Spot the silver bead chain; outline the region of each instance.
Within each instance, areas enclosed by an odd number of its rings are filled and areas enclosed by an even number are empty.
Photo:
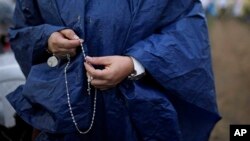
[[[64,69],[65,82],[67,97],[67,101],[69,109],[70,114],[73,122],[75,126],[75,127],[80,134],[86,134],[92,129],[94,122],[96,113],[96,109],[97,93],[97,89],[95,89],[94,99],[93,106],[93,110],[91,122],[88,129],[85,131],[81,131],[78,126],[78,123],[76,122],[74,114],[72,109],[70,97],[68,82],[67,75],[67,70],[70,64],[70,55],[67,55],[67,59],[68,61]],[[79,40],[81,43],[81,47],[82,53],[84,58],[86,58],[86,56],[83,46],[83,41],[79,39]],[[91,89],[89,77],[87,83],[88,83],[88,87],[87,90],[89,96],[91,93]]]
[[[88,83],[87,82],[88,87],[87,85],[88,89],[87,87],[88,95],[92,94],[91,93],[91,88],[90,83],[92,78],[89,78],[92,76],[87,76],[88,78],[87,77],[88,81],[87,79]],[[86,58],[86,53],[84,49],[83,44],[84,40],[79,39],[82,52],[83,57]],[[95,91],[98,91],[96,89],[95,89]],[[95,93],[96,93],[96,92],[95,92]]]

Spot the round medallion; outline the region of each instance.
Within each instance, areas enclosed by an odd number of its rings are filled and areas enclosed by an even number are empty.
[[[59,61],[58,60],[55,56],[52,56],[48,58],[47,62],[48,66],[53,67],[57,66]]]

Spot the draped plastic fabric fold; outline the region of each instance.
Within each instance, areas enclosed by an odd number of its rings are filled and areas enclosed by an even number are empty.
[[[165,141],[207,141],[215,124],[220,118],[217,110],[214,81],[212,69],[209,40],[205,16],[199,0],[109,0],[105,1],[99,0],[80,1],[76,0],[54,0],[33,1],[27,0],[18,0],[15,15],[15,25],[10,31],[10,37],[12,48],[24,73],[27,77],[27,83],[19,88],[8,96],[9,101],[15,108],[18,114],[26,121],[42,131],[37,140],[49,141],[62,140],[87,141],[91,140],[96,141],[146,141],[150,140]],[[84,38],[88,55],[93,56],[122,55],[132,56],[140,62],[146,68],[146,76],[138,81],[125,80],[114,88],[104,91],[98,91],[96,116],[93,128],[88,135],[80,135],[76,132],[67,107],[67,101],[63,76],[63,62],[58,68],[48,68],[45,63],[48,57],[46,51],[47,41],[51,33],[66,28],[73,29],[80,38]],[[86,95],[86,76],[82,58],[79,52],[77,57],[72,62],[68,75],[70,83],[69,83],[72,99],[73,109],[80,127],[84,130],[90,121],[91,111],[91,97]]]
[[[64,68],[66,64],[62,64],[57,67],[51,68],[45,63],[32,66],[31,70],[27,78],[25,85],[19,87],[14,93],[9,95],[8,98],[13,105],[19,115],[27,122],[36,128],[47,132],[54,133],[66,133],[75,132],[76,130],[74,125],[69,111],[67,95],[66,94],[66,90],[64,72]],[[86,83],[83,83],[84,77],[81,72],[83,67],[83,63],[77,63],[84,58],[79,56],[69,67],[67,74],[68,84],[72,109],[79,127],[86,130],[89,126],[91,122],[92,108],[92,97],[87,94],[86,87]]]

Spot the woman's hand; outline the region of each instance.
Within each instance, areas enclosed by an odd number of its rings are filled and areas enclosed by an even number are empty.
[[[71,56],[75,56],[76,54],[76,48],[81,45],[80,44],[79,38],[75,33],[73,30],[69,29],[65,29],[60,31],[52,33],[48,40],[48,50],[56,56],[61,57],[65,57],[68,53]]]
[[[92,77],[91,84],[95,87],[101,90],[105,90],[116,86],[119,83],[125,78],[132,73],[133,73],[134,69],[133,62],[131,58],[126,56],[106,56],[104,57],[86,57],[85,67],[88,74],[88,75]],[[104,69],[96,69],[91,65],[99,65],[104,66]]]

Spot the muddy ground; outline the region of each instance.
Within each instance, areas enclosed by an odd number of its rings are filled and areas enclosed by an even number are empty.
[[[218,122],[213,131],[211,136],[210,141],[229,141],[229,124],[250,124],[250,24],[247,24],[234,19],[221,19],[213,20],[209,22],[210,36],[212,48],[213,64],[214,71],[216,83],[218,105],[222,120]]]

